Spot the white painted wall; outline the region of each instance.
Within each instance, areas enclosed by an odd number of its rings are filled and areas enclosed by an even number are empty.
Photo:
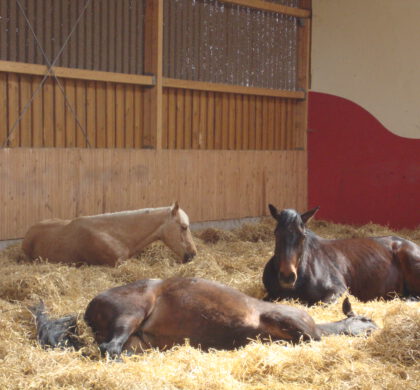
[[[313,0],[312,61],[312,91],[330,93],[353,101],[369,111],[390,131],[401,136],[411,138],[420,138],[420,0]]]

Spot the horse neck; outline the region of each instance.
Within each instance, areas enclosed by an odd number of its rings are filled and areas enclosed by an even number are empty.
[[[165,223],[171,209],[172,208],[168,207],[167,208],[151,209],[134,211],[123,213],[110,214],[108,217],[113,219],[111,227],[113,235],[124,243],[129,249],[131,255],[136,254],[149,244],[161,238],[160,236],[162,227]]]
[[[339,321],[324,323],[316,324],[317,328],[321,331],[321,335],[326,335],[343,334],[347,333],[348,329],[348,327],[345,319]]]
[[[322,239],[313,232],[312,231],[308,229],[306,234],[306,238],[304,242],[304,247],[299,266],[301,268],[305,268],[311,263],[313,258],[316,256],[314,252],[318,251],[319,245],[320,247],[320,242]]]

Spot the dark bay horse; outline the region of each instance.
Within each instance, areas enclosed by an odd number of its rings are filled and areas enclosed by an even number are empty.
[[[303,340],[319,340],[322,335],[337,334],[355,335],[369,332],[377,328],[373,321],[354,314],[348,299],[343,302],[343,312],[348,317],[340,321],[322,324],[316,324],[311,316],[304,310],[294,307],[257,300],[227,286],[203,279],[174,277],[166,280],[149,279],[110,289],[101,293],[90,302],[85,313],[85,321],[92,329],[102,352],[114,356],[119,355],[122,351],[139,352],[152,348],[163,350],[178,344],[183,344],[187,338],[191,345],[206,350],[210,348],[223,349],[233,349],[244,345],[252,339],[286,340],[294,343]]]
[[[134,210],[80,217],[70,220],[53,219],[40,222],[30,227],[23,240],[22,248],[28,258],[33,259],[42,258],[52,262],[115,266],[119,262],[138,254],[144,247],[157,240],[161,240],[178,255],[182,262],[188,262],[196,255],[197,251],[190,229],[188,216],[179,206],[177,201],[173,206]]]
[[[272,216],[278,222],[275,231],[275,248],[274,255],[265,266],[263,274],[263,282],[268,293],[265,300],[270,300],[290,298],[297,299],[310,305],[319,301],[331,302],[347,290],[363,302],[378,298],[390,299],[396,295],[420,297],[420,247],[411,241],[396,236],[365,238],[335,239],[329,240],[321,238],[306,227],[307,222],[317,212],[318,207],[301,214],[291,209],[285,209],[280,212],[270,203],[269,208]]]

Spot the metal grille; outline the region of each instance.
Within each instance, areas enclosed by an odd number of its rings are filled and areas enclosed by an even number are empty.
[[[298,21],[296,17],[239,6],[212,0],[175,0],[164,2],[164,75],[167,77],[190,80],[289,90],[296,90]],[[287,1],[287,6],[297,1]]]
[[[126,73],[143,74],[143,34],[144,0],[92,0],[83,17],[55,65],[65,67]],[[75,22],[85,6],[86,0],[19,0],[38,39],[48,58],[52,59],[56,57]],[[0,60],[14,61],[37,64],[46,64],[43,54],[38,46],[18,5],[16,0],[0,0]]]

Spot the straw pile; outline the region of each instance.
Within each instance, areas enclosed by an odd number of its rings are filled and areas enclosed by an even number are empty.
[[[381,329],[368,338],[339,336],[327,337],[321,341],[295,346],[279,343],[266,344],[256,341],[243,348],[233,351],[212,351],[205,353],[186,344],[165,352],[151,351],[140,356],[124,357],[124,364],[100,359],[98,348],[82,318],[87,303],[99,292],[110,287],[148,277],[165,278],[175,275],[204,277],[225,283],[255,297],[262,297],[264,292],[261,280],[263,266],[273,253],[273,223],[269,219],[253,226],[245,226],[234,231],[208,229],[195,235],[199,253],[192,263],[181,265],[176,263],[170,251],[161,244],[153,244],[138,258],[129,260],[117,268],[87,267],[78,268],[41,262],[33,264],[26,262],[19,246],[9,248],[0,253],[1,276],[0,291],[0,389],[268,389],[420,389],[420,303],[398,300],[361,303],[351,296],[354,310],[375,319]],[[51,314],[57,316],[74,313],[79,314],[78,331],[85,346],[81,351],[67,350],[42,350],[36,342],[34,321],[27,307],[37,302],[41,297]],[[324,237],[350,237],[393,233],[388,228],[371,224],[358,228],[315,221],[311,228]],[[326,307],[317,306],[307,310],[318,322],[342,319],[341,302]],[[420,229],[397,233],[420,244]]]

